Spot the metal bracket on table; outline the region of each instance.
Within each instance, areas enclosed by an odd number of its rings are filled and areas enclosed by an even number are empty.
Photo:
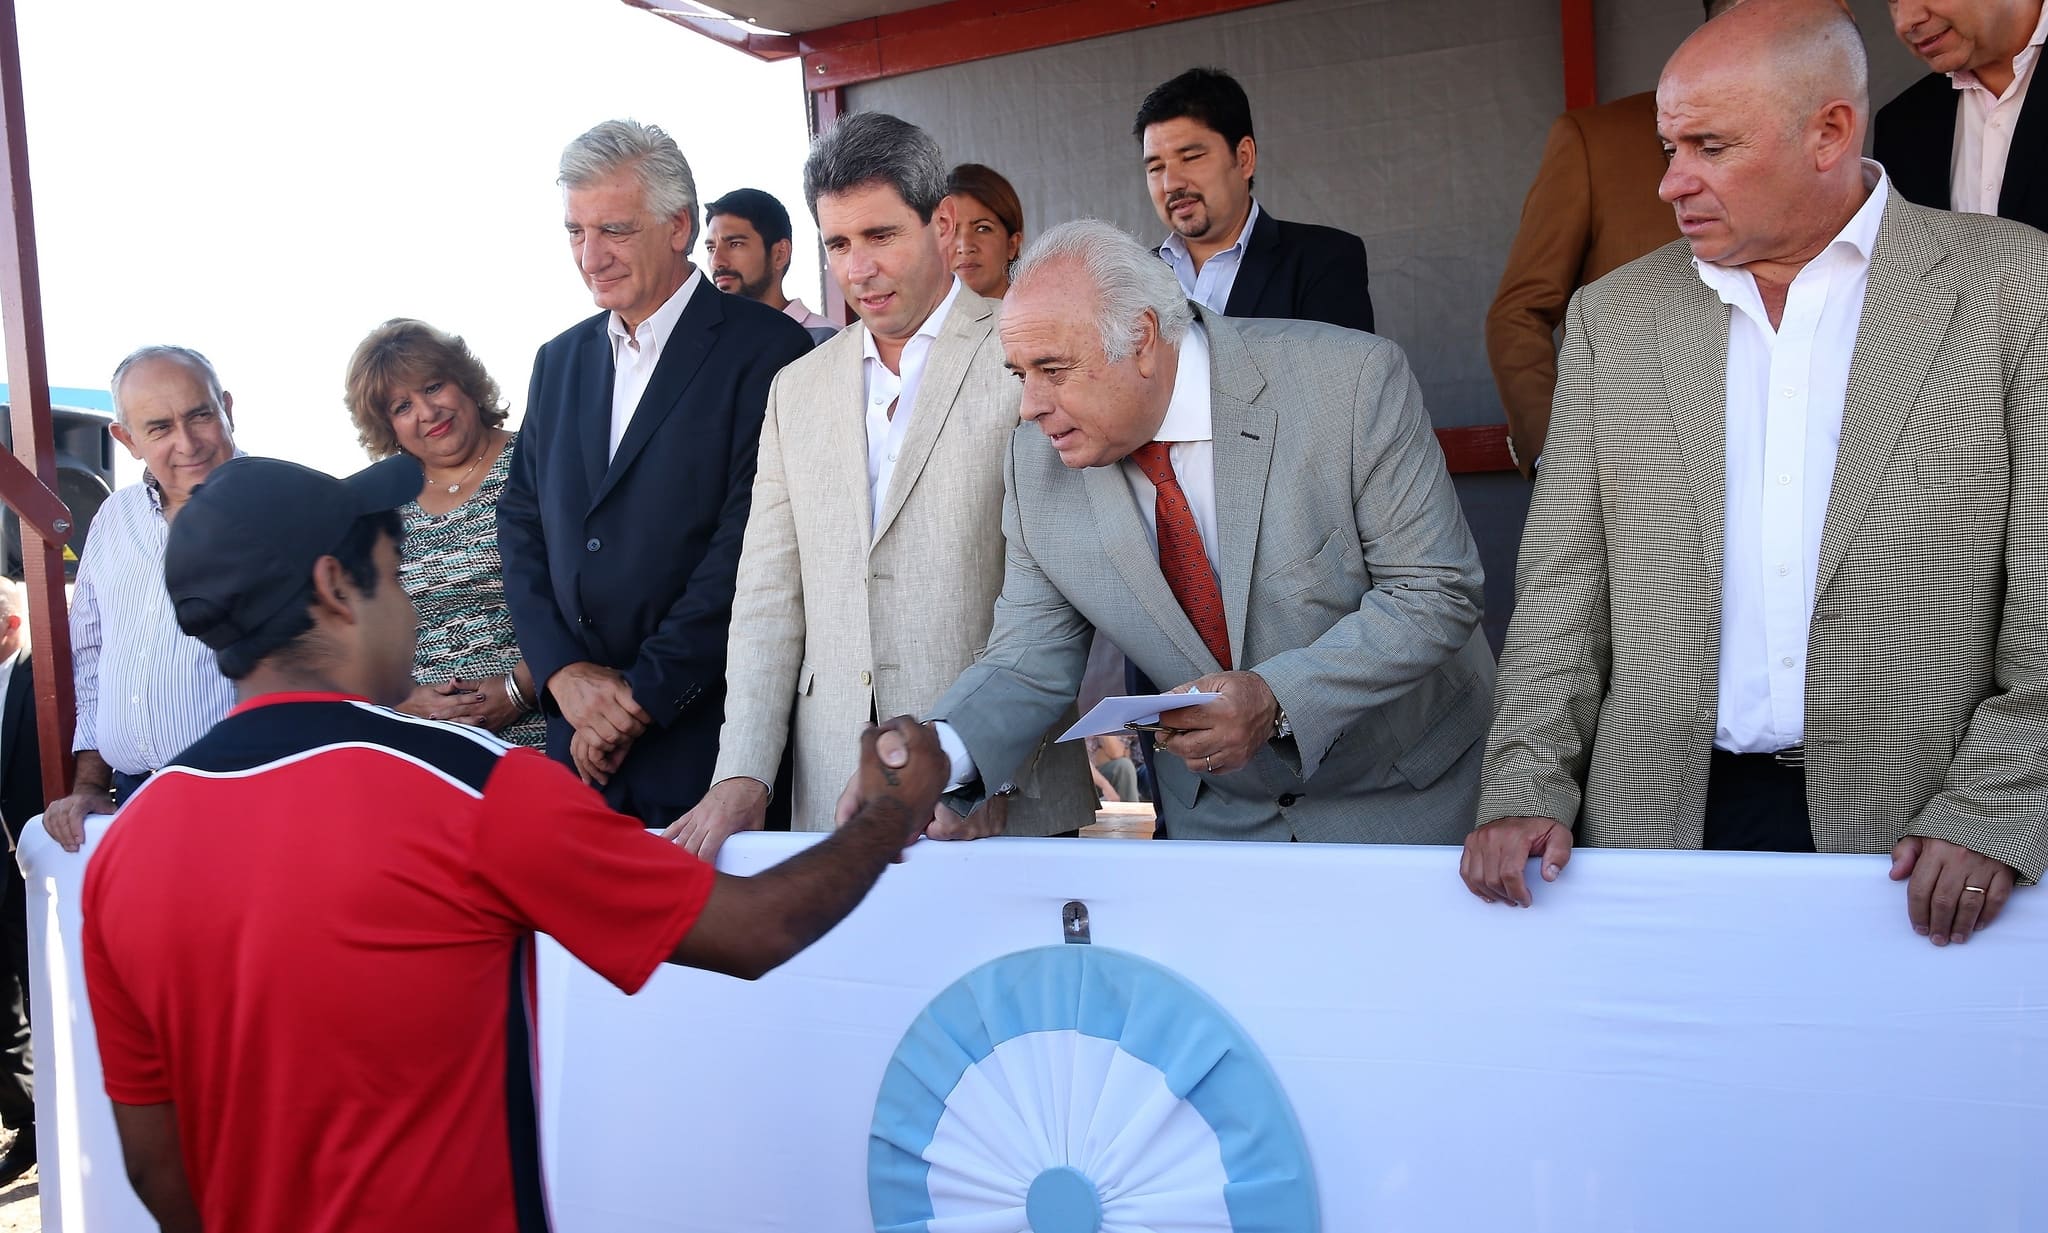
[[[1071,944],[1089,944],[1092,942],[1088,909],[1084,902],[1076,900],[1065,903],[1062,913],[1064,942]]]

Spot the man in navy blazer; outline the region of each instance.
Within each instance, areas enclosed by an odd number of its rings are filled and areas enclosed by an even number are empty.
[[[13,579],[0,578],[0,674],[4,674],[4,690],[0,690],[0,825],[4,827],[10,851],[0,874],[0,989],[0,1123],[15,1134],[0,1161],[0,1186],[13,1181],[37,1162],[29,1020],[29,966],[25,885],[12,853],[25,825],[45,809],[29,638],[26,588]]]
[[[1155,88],[1141,104],[1132,130],[1141,143],[1148,187],[1155,209],[1171,233],[1157,251],[1174,270],[1189,298],[1220,315],[1318,321],[1370,332],[1374,328],[1365,245],[1358,236],[1334,228],[1279,220],[1263,210],[1252,194],[1258,158],[1248,99],[1238,81],[1215,68],[1194,68]]]
[[[1911,202],[1936,208],[1993,214],[2048,230],[2048,100],[2036,100],[2029,85],[2048,34],[2048,13],[2040,0],[1892,0],[1890,11],[1898,38],[1934,71],[1907,88],[1876,114],[1873,151],[1900,193]]]
[[[708,789],[722,716],[728,623],[766,396],[774,374],[813,345],[801,325],[760,303],[719,293],[688,260],[697,233],[695,183],[679,148],[662,129],[612,120],[575,139],[561,158],[566,229],[580,272],[602,312],[545,344],[537,355],[515,460],[497,510],[506,599],[548,723],[548,752],[600,787],[611,805],[659,827],[689,809]]]

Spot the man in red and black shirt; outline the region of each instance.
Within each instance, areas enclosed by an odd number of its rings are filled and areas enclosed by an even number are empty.
[[[281,461],[247,458],[224,464],[193,497],[170,534],[165,577],[182,629],[214,647],[241,700],[228,717],[161,771],[126,805],[91,861],[84,894],[86,974],[104,1068],[131,1180],[163,1229],[235,1233],[443,1230],[514,1233],[548,1228],[535,1136],[531,1014],[532,934],[543,931],[629,994],[664,960],[755,978],[807,946],[848,913],[929,816],[948,767],[933,738],[905,719],[865,736],[860,786],[841,805],[850,822],[826,842],[755,878],[726,877],[615,812],[563,767],[468,727],[410,718],[380,706],[410,692],[415,613],[397,578],[399,523],[393,510],[419,491],[418,465],[402,455],[343,482]]]

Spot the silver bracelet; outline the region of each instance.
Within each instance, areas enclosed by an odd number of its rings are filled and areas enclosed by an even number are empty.
[[[505,694],[518,713],[522,715],[530,711],[532,707],[519,688],[516,679],[516,673],[508,672],[503,681]]]

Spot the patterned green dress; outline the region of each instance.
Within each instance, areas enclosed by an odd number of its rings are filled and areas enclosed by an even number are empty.
[[[401,509],[405,535],[399,570],[401,581],[419,613],[414,677],[421,683],[502,678],[520,660],[513,624],[505,604],[495,511],[518,443],[515,435],[505,446],[475,493],[445,515],[430,515],[414,500]],[[545,720],[535,711],[497,734],[511,743],[538,747],[546,744]]]

